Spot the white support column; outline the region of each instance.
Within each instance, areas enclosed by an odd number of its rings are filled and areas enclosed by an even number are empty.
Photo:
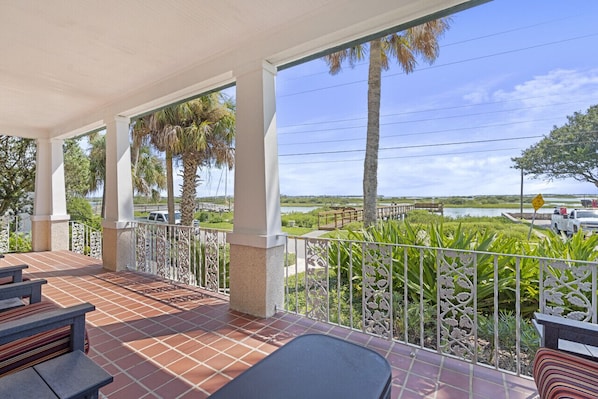
[[[283,268],[285,236],[281,229],[276,119],[275,88],[276,69],[271,65],[264,62],[252,69],[238,73],[236,91],[236,125],[234,211],[234,231],[227,236],[231,245],[230,274],[230,304],[233,309],[262,317],[271,317],[283,305]]]
[[[129,133],[129,125],[130,121],[128,117],[118,116],[111,120],[107,120],[106,129],[106,176],[105,180],[106,190],[106,211],[103,223],[103,267],[110,270],[124,270],[133,260],[133,243],[131,222],[133,221],[133,189],[132,184]]]
[[[67,214],[66,207],[63,144],[63,140],[37,139],[35,191],[34,210],[31,218],[32,226],[32,251],[69,250],[69,237],[68,222],[70,218]]]

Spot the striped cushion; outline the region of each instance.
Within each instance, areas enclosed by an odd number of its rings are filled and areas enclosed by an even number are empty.
[[[52,358],[62,355],[70,351],[70,326],[65,326],[25,338],[19,339],[6,344],[0,345],[0,376],[6,374],[18,371]],[[24,317],[59,308],[59,306],[50,301],[42,301],[40,302],[0,312],[0,322],[18,319]],[[85,336],[85,353],[89,352],[89,341],[86,331]]]
[[[533,375],[541,399],[557,399],[561,398],[582,399],[593,399],[598,398],[598,363],[569,353],[557,350],[545,348],[541,348],[537,351],[534,363]]]
[[[10,284],[14,282],[14,278],[12,276],[8,276],[6,277],[0,277],[0,285]],[[22,277],[22,281],[26,281],[30,280],[30,279],[26,277]]]

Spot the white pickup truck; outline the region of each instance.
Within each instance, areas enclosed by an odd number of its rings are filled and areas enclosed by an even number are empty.
[[[598,209],[574,209],[568,212],[566,208],[556,208],[551,218],[551,227],[558,235],[562,232],[568,235],[572,235],[580,231],[587,233],[591,232],[594,233],[598,232]]]

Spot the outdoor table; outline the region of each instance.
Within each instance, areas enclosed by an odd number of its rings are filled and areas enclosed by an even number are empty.
[[[296,338],[257,363],[221,388],[209,398],[216,399],[300,399],[335,398],[350,399],[390,399],[391,383],[391,369],[385,358],[370,349],[330,336],[315,334],[308,334]]]
[[[0,379],[0,399],[20,399],[24,398],[47,399],[83,399],[98,398],[99,389],[113,381],[113,377],[89,358],[82,351],[77,350],[25,369],[5,376]]]

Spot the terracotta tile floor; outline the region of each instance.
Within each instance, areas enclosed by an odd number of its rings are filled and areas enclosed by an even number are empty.
[[[102,396],[112,399],[151,398],[204,398],[249,367],[296,336],[307,333],[325,333],[366,346],[382,354],[391,364],[393,373],[392,398],[433,398],[437,399],[484,398],[528,399],[537,397],[533,380],[520,378],[406,346],[281,312],[271,319],[260,319],[229,310],[227,299],[193,288],[173,285],[161,280],[130,272],[106,272],[97,260],[64,251],[19,254],[7,254],[0,265],[27,263],[30,267],[26,271],[30,278],[47,278],[48,284],[42,288],[44,296],[63,306],[86,302],[94,303],[96,310],[87,316],[91,347],[90,356],[114,376],[114,382],[101,390]]]

